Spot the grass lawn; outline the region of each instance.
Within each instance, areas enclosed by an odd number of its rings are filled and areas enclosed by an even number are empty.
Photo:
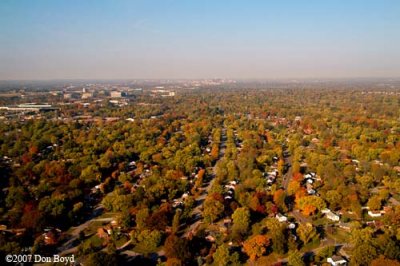
[[[255,264],[256,265],[272,265],[278,261],[279,261],[286,257],[285,255],[279,255],[275,253],[272,253],[267,256],[263,256],[256,261]]]
[[[94,235],[87,240],[86,241],[90,242],[93,246],[93,247],[97,248],[101,248],[103,245],[104,240],[99,238],[97,235]]]
[[[115,218],[117,217],[119,213],[117,212],[108,212],[104,213],[95,219],[110,218]]]
[[[312,222],[314,226],[325,225],[332,223],[333,222],[329,220],[324,217],[320,218],[319,218],[315,220]]]
[[[96,234],[99,227],[103,226],[104,222],[97,221],[93,221],[95,222],[90,223],[88,227],[84,230],[85,234]]]
[[[333,239],[337,242],[339,243],[343,243],[348,242],[349,232],[345,230],[338,228],[337,229],[335,234],[331,234],[327,233],[327,236]]]
[[[119,247],[126,243],[128,240],[129,242],[129,238],[127,236],[123,235],[122,235],[117,239],[116,244],[116,246]]]
[[[306,245],[301,248],[301,251],[305,252],[311,250],[315,248],[318,248],[320,246],[320,242],[319,239],[314,240],[316,241],[312,241]]]

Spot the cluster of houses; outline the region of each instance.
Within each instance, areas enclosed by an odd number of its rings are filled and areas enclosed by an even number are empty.
[[[263,177],[266,179],[267,185],[267,189],[268,191],[271,187],[273,183],[274,184],[278,176],[277,163],[277,162],[279,158],[275,156],[276,157],[273,157],[274,164],[270,167],[270,171],[266,172],[263,173]]]
[[[140,182],[146,178],[147,177],[151,175],[151,172],[150,165],[146,164],[143,165],[143,172],[138,175],[135,174],[135,169],[137,169],[136,161],[132,161],[127,164],[127,170],[126,174],[130,176],[136,176],[136,177],[137,178],[131,188],[131,193],[132,193],[140,186]],[[88,201],[98,201],[100,197],[99,195],[100,193],[104,193],[106,184],[103,182],[101,183],[96,185],[90,189],[90,193],[89,194],[85,196]],[[123,186],[123,183],[117,180],[116,182],[115,180],[115,185],[121,187]]]
[[[172,207],[174,208],[178,208],[183,207],[184,203],[184,201],[190,194],[190,192],[188,191],[184,193],[183,193],[181,197],[176,199],[173,199],[172,203]]]
[[[314,183],[317,179],[318,180],[316,173],[312,172],[306,174],[302,177],[304,178],[303,182],[306,189],[308,195],[316,195],[317,193],[316,189],[314,187]]]
[[[229,201],[233,199],[234,192],[237,184],[238,184],[238,181],[234,180],[235,181],[231,181],[226,185],[224,187],[224,199]]]
[[[278,175],[277,167],[273,166],[271,168],[271,171],[263,173],[263,174],[266,179],[268,187],[269,186],[271,186],[274,182],[275,184],[276,179]]]
[[[365,206],[360,209],[365,210],[366,210],[368,215],[373,218],[375,218],[380,217],[386,213],[385,207],[383,210],[369,210],[371,209],[367,206]]]
[[[186,191],[185,194],[184,192],[180,198],[173,199],[172,203],[172,207],[175,208],[179,208],[183,207],[185,199],[189,197],[191,195],[190,191]],[[192,184],[194,183],[194,179],[195,181],[198,177],[198,172],[202,169],[199,167],[195,167],[193,171],[189,177],[185,176],[181,177],[182,180],[187,180],[189,179],[189,183]]]
[[[116,220],[112,220],[110,223],[97,229],[97,236],[100,238],[107,240],[109,240],[110,236],[115,232],[119,235],[121,234],[121,228]]]
[[[284,215],[280,213],[277,213],[275,217],[279,222],[287,222],[288,220],[288,218]]]
[[[46,228],[44,229],[44,233],[41,235],[43,236],[45,245],[54,245],[58,243],[60,237],[62,232],[60,229],[51,227],[50,228]]]

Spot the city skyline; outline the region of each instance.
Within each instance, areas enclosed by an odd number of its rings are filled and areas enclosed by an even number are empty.
[[[165,1],[1,1],[0,9],[0,80],[61,79],[188,79],[211,78],[255,79],[400,77],[400,37],[398,33],[400,4],[395,1],[341,1],[339,5],[334,1],[286,1],[272,2],[254,1],[245,3],[241,1],[205,1],[199,2]]]

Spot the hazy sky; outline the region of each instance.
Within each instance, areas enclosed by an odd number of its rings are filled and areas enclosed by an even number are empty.
[[[193,0],[153,0],[133,1],[111,0],[107,1],[69,0],[62,1],[54,0],[0,0],[0,79],[120,78],[289,78],[382,77],[400,77],[400,0],[374,0],[309,0],[277,1]]]

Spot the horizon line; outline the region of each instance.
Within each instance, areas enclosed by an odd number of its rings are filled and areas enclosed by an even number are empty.
[[[223,77],[210,77],[188,78],[144,78],[146,77],[138,78],[48,78],[26,79],[0,79],[0,82],[15,82],[38,81],[130,81],[139,80],[143,81],[148,80],[155,81],[157,80],[162,81],[169,80],[173,81],[186,80],[223,80],[246,81],[291,81],[296,80],[300,81],[315,80],[325,81],[346,80],[370,80],[377,79],[375,80],[390,79],[400,79],[400,76],[380,76],[370,77],[355,76],[351,77],[304,77],[270,78],[245,78]]]

